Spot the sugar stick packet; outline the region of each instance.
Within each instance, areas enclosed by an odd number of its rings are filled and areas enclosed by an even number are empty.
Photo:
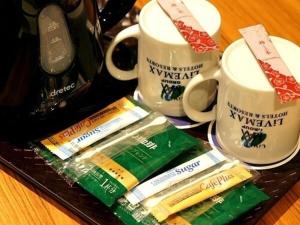
[[[205,153],[171,169],[143,183],[139,185],[124,195],[131,204],[136,204],[149,197],[177,183],[211,167],[223,161],[227,158],[221,154],[218,150],[214,149]]]

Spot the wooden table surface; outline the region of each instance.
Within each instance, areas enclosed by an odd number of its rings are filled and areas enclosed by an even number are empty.
[[[244,27],[260,23],[265,26],[269,34],[282,37],[290,40],[300,45],[300,0],[210,0],[219,10],[222,18],[221,39],[221,47],[223,51],[232,41],[240,38],[240,34],[238,33],[238,29]],[[13,173],[0,164],[0,225],[68,225],[85,224],[82,220],[77,217],[64,208],[18,176]],[[258,223],[260,225],[272,224],[281,225],[300,224],[300,180]],[[137,4],[140,8],[147,0],[138,0]]]

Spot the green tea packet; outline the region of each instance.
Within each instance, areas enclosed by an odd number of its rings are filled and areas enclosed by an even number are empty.
[[[267,195],[256,187],[253,183],[249,182],[241,186],[232,189],[200,203],[194,206],[180,212],[170,217],[166,220],[160,223],[149,213],[149,211],[140,204],[132,205],[123,197],[119,199],[117,203],[113,207],[113,212],[124,224],[129,225],[181,225],[221,225],[230,223],[257,205],[269,199]]]

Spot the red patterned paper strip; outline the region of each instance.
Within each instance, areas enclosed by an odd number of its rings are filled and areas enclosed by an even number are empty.
[[[175,25],[179,31],[185,39],[191,46],[194,51],[198,53],[202,53],[212,51],[220,49],[219,48],[213,39],[201,26],[188,9],[184,4],[184,3],[178,0],[156,0],[162,8],[172,20]]]
[[[270,64],[261,60],[258,60],[259,63],[261,67],[267,76],[270,82],[275,89],[275,90],[279,97],[281,103],[286,103],[291,101],[295,99],[300,99],[300,83],[296,81],[294,77],[292,76],[288,76],[281,73],[277,70],[274,70]]]
[[[264,27],[261,24],[241,29],[240,28],[240,32],[244,38],[248,45],[271,84],[274,88],[278,96],[281,103],[287,103],[300,98],[300,83],[294,78],[286,65],[283,60],[280,56],[268,35]]]
[[[189,26],[186,25],[183,21],[179,20],[178,20],[174,22],[174,23],[179,31],[188,42],[194,50],[195,52],[199,53],[211,51],[218,50],[218,47],[213,39],[209,36],[207,32],[193,29],[193,27]]]

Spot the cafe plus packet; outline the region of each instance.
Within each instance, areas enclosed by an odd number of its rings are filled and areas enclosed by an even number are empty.
[[[154,216],[150,213],[141,204],[131,205],[126,198],[120,198],[117,203],[113,207],[113,212],[124,224],[129,225],[223,225],[232,223],[234,221],[238,221],[239,217],[256,206],[269,199],[269,196],[257,188],[253,183],[249,182],[241,186],[236,187],[207,200],[199,203],[194,206],[177,213],[166,220],[162,222],[158,222]]]

